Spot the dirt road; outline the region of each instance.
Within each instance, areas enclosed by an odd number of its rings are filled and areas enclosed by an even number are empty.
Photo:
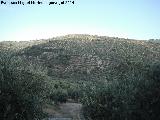
[[[49,113],[47,114],[51,117],[47,120],[83,120],[81,119],[85,120],[84,119],[82,115],[82,104],[76,103],[63,103],[56,107],[49,105],[43,110],[47,113]]]

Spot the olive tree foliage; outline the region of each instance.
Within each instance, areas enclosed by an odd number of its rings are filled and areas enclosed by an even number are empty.
[[[1,120],[30,120],[39,119],[43,117],[42,110],[42,104],[43,102],[44,104],[47,91],[47,85],[45,73],[42,72],[33,66],[28,64],[29,63],[24,63],[23,59],[22,58],[13,56],[13,54],[9,53],[0,53],[0,112],[1,110],[0,115]]]

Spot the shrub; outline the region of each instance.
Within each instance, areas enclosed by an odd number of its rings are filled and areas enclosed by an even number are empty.
[[[53,90],[55,91],[50,94],[50,99],[54,101],[55,103],[56,104],[61,103],[65,103],[67,101],[68,95],[67,91],[62,89],[56,89],[58,90]]]

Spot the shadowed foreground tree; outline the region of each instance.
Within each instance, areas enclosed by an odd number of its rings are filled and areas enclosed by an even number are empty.
[[[11,57],[11,55],[3,54],[1,52],[0,57],[0,112],[1,110],[0,115],[1,120],[30,120],[39,119],[43,117],[42,110],[42,104],[45,100],[46,91],[47,85],[45,81],[46,80],[45,75],[45,74],[38,72],[33,69],[32,69],[31,65],[28,67],[23,63],[21,59],[18,59],[14,57]]]
[[[105,85],[105,84],[100,85],[94,84],[96,85],[90,85],[86,87],[85,93],[82,99],[82,103],[84,104],[84,113],[86,117],[86,119],[101,120],[159,120],[160,118],[159,112],[160,110],[160,62],[155,62],[157,63],[152,63],[149,65],[145,65],[139,72],[137,68],[132,69],[133,73],[132,75],[130,70],[130,74],[126,74],[126,78],[121,79],[117,81],[112,80],[111,82]]]

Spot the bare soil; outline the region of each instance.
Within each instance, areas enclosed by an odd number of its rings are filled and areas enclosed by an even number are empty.
[[[50,118],[59,118],[68,119],[66,118],[73,120],[81,120],[80,116],[81,114],[82,104],[78,103],[72,103],[66,102],[68,103],[64,103],[54,106],[56,105],[46,105],[44,108],[44,112],[48,114]]]

